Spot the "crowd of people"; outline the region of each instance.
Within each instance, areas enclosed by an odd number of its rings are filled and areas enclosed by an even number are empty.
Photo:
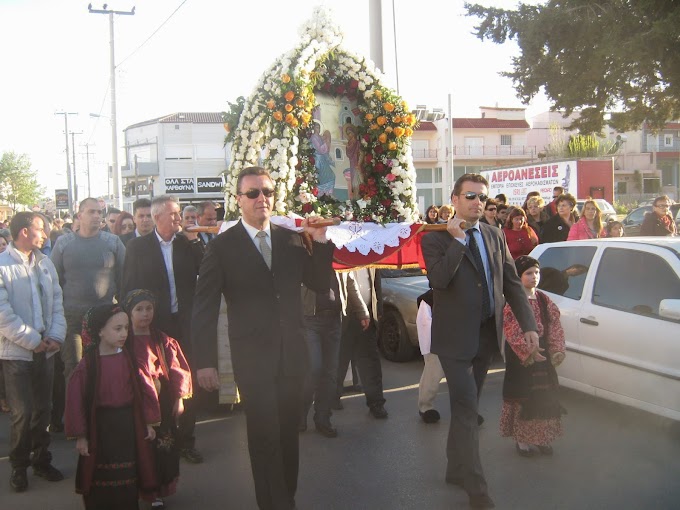
[[[66,222],[35,212],[16,213],[0,237],[0,409],[11,413],[10,448],[11,488],[18,493],[28,489],[27,469],[50,482],[64,479],[48,451],[52,434],[65,432],[74,441],[79,460],[75,484],[88,509],[136,508],[140,497],[159,509],[177,488],[181,457],[192,464],[204,461],[195,439],[196,418],[209,392],[219,389],[217,325],[221,299],[226,301],[233,369],[244,409],[257,503],[260,508],[294,509],[298,474],[299,434],[305,432],[311,410],[316,432],[331,439],[339,435],[330,418],[343,407],[340,397],[351,360],[354,388],[364,392],[369,414],[376,419],[387,419],[376,336],[382,305],[380,273],[372,268],[340,273],[332,271],[332,246],[314,217],[302,221],[313,249],[296,233],[269,223],[274,195],[274,182],[263,167],[243,169],[237,183],[241,221],[216,237],[219,207],[210,201],[181,208],[177,198],[167,195],[134,201],[132,215],[90,198],[83,200],[73,221]],[[519,455],[552,454],[552,442],[562,433],[555,368],[566,356],[558,309],[538,287],[541,264],[528,255],[537,243],[624,235],[620,222],[604,223],[596,202],[587,199],[579,218],[574,197],[557,187],[549,205],[536,193],[530,193],[523,207],[507,206],[504,196],[488,197],[488,184],[481,175],[466,174],[456,182],[449,205],[427,209],[426,222],[446,224],[446,231],[425,234],[421,243],[431,290],[419,298],[419,337],[425,361],[417,403],[422,419],[429,424],[441,419],[433,404],[441,378],[447,378],[452,416],[448,441],[446,481],[466,490],[473,508],[493,508],[481,464],[477,428],[485,421],[476,408],[492,358],[503,351],[506,363],[500,434],[513,438]],[[658,197],[642,225],[643,235],[676,235],[667,197]]]
[[[587,197],[579,215],[576,198],[559,186],[553,188],[553,200],[546,204],[538,191],[529,192],[522,207],[508,205],[505,194],[499,194],[495,198],[487,197],[481,222],[504,230],[513,259],[529,254],[537,244],[610,237],[621,237],[625,235],[623,223],[616,220],[604,221],[602,212],[596,200]],[[677,235],[677,227],[674,219],[670,213],[671,200],[664,194],[653,199],[652,211],[646,213],[640,232],[641,236],[670,236]],[[426,223],[446,223],[449,217],[456,212],[451,205],[435,206],[428,207],[423,218]]]

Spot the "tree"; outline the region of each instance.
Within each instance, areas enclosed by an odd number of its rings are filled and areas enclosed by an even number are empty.
[[[646,121],[653,131],[661,129],[667,121],[680,118],[680,2],[661,0],[550,0],[544,5],[528,5],[520,3],[516,10],[497,9],[476,4],[465,3],[468,16],[475,16],[483,20],[474,28],[477,37],[501,44],[510,39],[517,39],[521,55],[512,59],[513,71],[500,73],[511,78],[517,89],[517,95],[526,105],[542,88],[554,104],[552,109],[566,112],[566,116],[577,110],[581,115],[568,127],[584,134],[600,134],[605,123],[604,112],[614,111],[607,124],[619,131],[637,129]]]
[[[31,169],[31,165],[28,156],[24,154],[18,155],[11,151],[9,152],[4,152],[0,161],[0,199],[9,203],[15,211],[17,204],[33,206],[46,191],[39,185],[37,179],[36,172]]]

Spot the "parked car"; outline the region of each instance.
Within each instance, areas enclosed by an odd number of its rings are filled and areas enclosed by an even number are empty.
[[[624,226],[624,231],[626,236],[639,236],[641,225],[644,219],[645,214],[652,211],[652,205],[647,205],[633,210],[628,214],[622,222]],[[680,228],[680,204],[672,204],[670,210],[670,211],[675,220],[677,226]]]
[[[567,357],[558,370],[561,385],[680,421],[680,298],[680,238],[648,237],[630,238],[626,237],[554,243],[537,246],[530,254],[541,262],[541,289],[545,290],[560,309],[566,339]]]
[[[601,211],[602,215],[602,223],[606,225],[607,222],[612,221],[617,219],[617,213],[614,207],[610,203],[603,199],[594,199]],[[578,199],[576,206],[579,213],[579,217],[583,215],[582,211],[584,204],[586,200],[582,199]]]
[[[382,283],[383,313],[379,323],[378,338],[378,347],[384,357],[388,360],[398,362],[409,361],[419,354],[419,349],[416,324],[417,310],[417,297],[429,290],[429,283],[421,268],[413,269],[391,270],[385,269],[381,270]]]

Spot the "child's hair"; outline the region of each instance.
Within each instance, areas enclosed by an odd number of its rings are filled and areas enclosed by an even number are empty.
[[[618,226],[625,237],[625,232],[624,227],[622,222],[615,220],[614,220],[607,223],[605,228],[607,236],[607,237],[611,237],[611,231],[613,227]]]
[[[101,330],[105,327],[108,321],[115,315],[124,311],[118,304],[105,304],[92,307],[87,311],[83,318],[82,329],[81,335],[83,346],[89,350],[98,346],[101,340],[100,335]]]
[[[135,306],[139,303],[143,301],[147,301],[151,302],[155,309],[156,301],[155,296],[151,291],[144,289],[136,289],[131,291],[127,294],[122,302],[123,309],[130,315]]]

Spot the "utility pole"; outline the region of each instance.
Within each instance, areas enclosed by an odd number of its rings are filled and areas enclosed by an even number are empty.
[[[77,180],[76,165],[76,158],[75,139],[75,135],[79,135],[83,132],[75,132],[71,131],[70,133],[72,137],[73,157],[73,181],[74,201],[76,204],[79,203],[78,196]]]
[[[138,174],[138,156],[136,153],[134,156],[134,161],[135,181],[135,199],[138,200],[139,198]]]
[[[70,214],[74,213],[73,212],[73,197],[72,192],[71,173],[69,155],[68,128],[68,115],[78,115],[74,112],[55,112],[55,115],[64,115],[65,127],[64,131],[65,135],[65,147],[66,161],[67,177],[68,199],[68,209]]]
[[[82,144],[86,147],[87,169],[87,179],[88,197],[92,197],[91,190],[91,180],[90,176],[89,157],[89,146],[94,144],[84,143],[86,144]]]
[[[111,96],[111,116],[112,138],[112,156],[114,191],[114,198],[117,208],[123,211],[122,178],[118,158],[117,133],[116,110],[115,66],[114,37],[114,14],[123,15],[135,15],[135,7],[130,11],[122,11],[108,10],[105,3],[102,10],[92,8],[91,2],[88,6],[89,13],[96,14],[107,14],[109,17],[110,39],[110,64]]]

